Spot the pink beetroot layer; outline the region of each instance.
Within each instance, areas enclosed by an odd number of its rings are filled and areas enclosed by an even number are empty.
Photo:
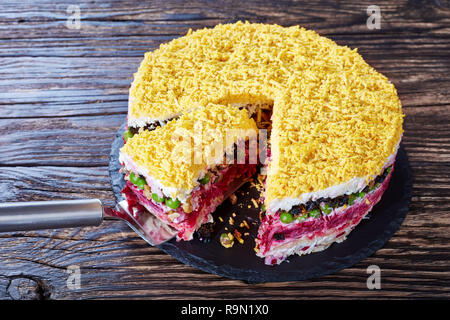
[[[142,205],[149,211],[163,221],[174,228],[178,231],[177,239],[190,240],[197,227],[202,224],[207,222],[210,213],[214,211],[219,204],[224,200],[223,196],[226,192],[230,183],[237,179],[245,179],[251,177],[256,171],[256,165],[246,164],[248,165],[233,165],[227,168],[222,172],[223,176],[221,181],[212,184],[208,186],[201,185],[198,189],[194,190],[191,197],[198,202],[198,206],[195,211],[188,213],[184,212],[181,206],[175,210],[180,216],[172,221],[170,221],[163,205],[147,198],[142,191],[129,181],[127,181],[126,185],[122,192],[125,196],[130,208],[138,205]]]
[[[347,227],[357,225],[360,221],[372,208],[380,199],[387,188],[393,171],[393,169],[379,187],[373,191],[365,195],[365,197],[345,209],[338,209],[330,215],[323,215],[318,218],[310,218],[304,222],[285,224],[280,221],[280,211],[273,215],[266,215],[263,220],[259,229],[257,240],[259,252],[258,256],[264,257],[279,246],[286,243],[305,237],[310,238],[323,236],[333,230],[336,234],[336,239],[344,234]],[[276,234],[284,234],[284,240],[277,240],[273,237]],[[340,235],[338,231],[342,231]]]

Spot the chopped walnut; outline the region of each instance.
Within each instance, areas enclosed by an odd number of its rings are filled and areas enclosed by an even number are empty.
[[[257,179],[260,184],[264,184],[265,178],[266,180],[266,175],[260,174],[258,174],[257,177]]]
[[[234,231],[234,236],[239,242],[239,243],[243,244],[244,242],[243,238],[242,240],[242,235],[236,228]]]
[[[176,212],[172,212],[170,213],[169,213],[167,217],[170,220],[168,221],[173,221],[180,216],[180,214]]]
[[[182,207],[184,211],[184,212],[189,213],[191,213],[193,210],[192,206],[190,200],[189,202],[190,198],[189,200],[184,203],[183,203]]]
[[[151,198],[152,200],[152,193],[150,188],[147,184],[146,186],[145,184],[143,192],[145,197],[150,200]]]
[[[237,202],[237,195],[236,197],[235,193],[234,193],[230,195],[229,199],[232,205],[236,204]]]
[[[229,233],[222,233],[220,237],[220,242],[223,247],[227,248],[231,248],[234,244],[234,238],[233,234]]]

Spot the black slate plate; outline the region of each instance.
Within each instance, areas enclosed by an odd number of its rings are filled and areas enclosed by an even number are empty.
[[[388,188],[381,200],[373,209],[369,215],[369,219],[365,219],[351,232],[346,241],[334,244],[324,251],[304,256],[290,256],[288,260],[276,266],[268,266],[264,264],[264,260],[256,256],[253,248],[258,225],[258,209],[254,207],[251,198],[258,199],[259,192],[248,183],[236,193],[238,197],[238,202],[235,206],[226,200],[214,213],[216,224],[215,234],[210,243],[203,243],[197,239],[188,242],[172,240],[157,247],[184,263],[207,272],[234,279],[244,280],[252,283],[265,282],[277,282],[310,279],[337,272],[353,265],[371,255],[383,246],[399,228],[407,213],[412,193],[412,174],[405,151],[402,146],[398,151],[395,169]],[[119,148],[123,145],[122,137],[125,125],[118,130],[111,151],[109,169],[112,187],[118,202],[123,199],[120,192],[124,186],[123,175],[119,173],[120,165],[118,161]],[[243,245],[236,241],[232,249],[225,249],[219,242],[219,237],[226,227],[231,231],[238,226],[244,218],[251,224],[250,236],[244,237],[245,241]],[[237,213],[233,227],[228,224],[228,220],[232,213]],[[219,215],[223,219],[223,223],[218,220]],[[237,228],[243,233],[245,229]]]

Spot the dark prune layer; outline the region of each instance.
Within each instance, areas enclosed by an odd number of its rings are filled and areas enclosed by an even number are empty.
[[[334,208],[342,207],[342,206],[351,204],[351,199],[352,195],[343,195],[338,197],[332,198],[320,198],[315,200],[311,200],[304,204],[293,206],[289,212],[295,216],[297,216],[305,213],[305,211],[308,212],[321,209],[321,207],[328,206]],[[367,193],[372,191],[375,187],[383,182],[392,170],[391,166],[385,169],[382,174],[378,175],[371,183],[362,190],[363,193]],[[355,193],[356,195],[361,193]]]
[[[209,222],[204,224],[196,231],[195,236],[201,241],[206,243],[210,242],[214,234],[215,224],[214,222]]]
[[[151,131],[156,129],[156,128],[166,124],[171,121],[178,118],[179,117],[176,117],[172,118],[165,120],[156,121],[152,123],[150,123],[143,127],[144,130],[148,130]],[[133,135],[138,133],[140,128],[141,127],[135,127],[129,126],[128,129]]]

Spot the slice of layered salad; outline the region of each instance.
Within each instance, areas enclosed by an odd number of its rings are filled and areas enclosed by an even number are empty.
[[[256,250],[259,257],[264,258],[267,265],[279,264],[289,256],[295,254],[302,255],[324,250],[329,247],[332,243],[345,241],[346,237],[371,210],[380,199],[387,187],[395,164],[391,161],[385,167],[382,173],[371,180],[367,184],[361,183],[357,192],[348,193],[345,189],[342,195],[331,197],[321,197],[321,195],[310,195],[311,200],[298,205],[292,206],[288,209],[279,209],[270,214],[264,214],[261,223],[256,241]]]
[[[119,160],[122,166],[122,171],[125,175],[126,185],[122,192],[128,201],[129,208],[136,208],[136,213],[143,207],[162,221],[178,231],[177,240],[191,240],[195,231],[205,224],[213,221],[211,214],[224,200],[229,189],[248,179],[256,172],[257,166],[253,156],[250,141],[257,138],[257,126],[246,109],[230,106],[208,104],[169,121],[162,127],[142,128],[136,131],[128,129],[125,134],[126,143],[120,150]]]

